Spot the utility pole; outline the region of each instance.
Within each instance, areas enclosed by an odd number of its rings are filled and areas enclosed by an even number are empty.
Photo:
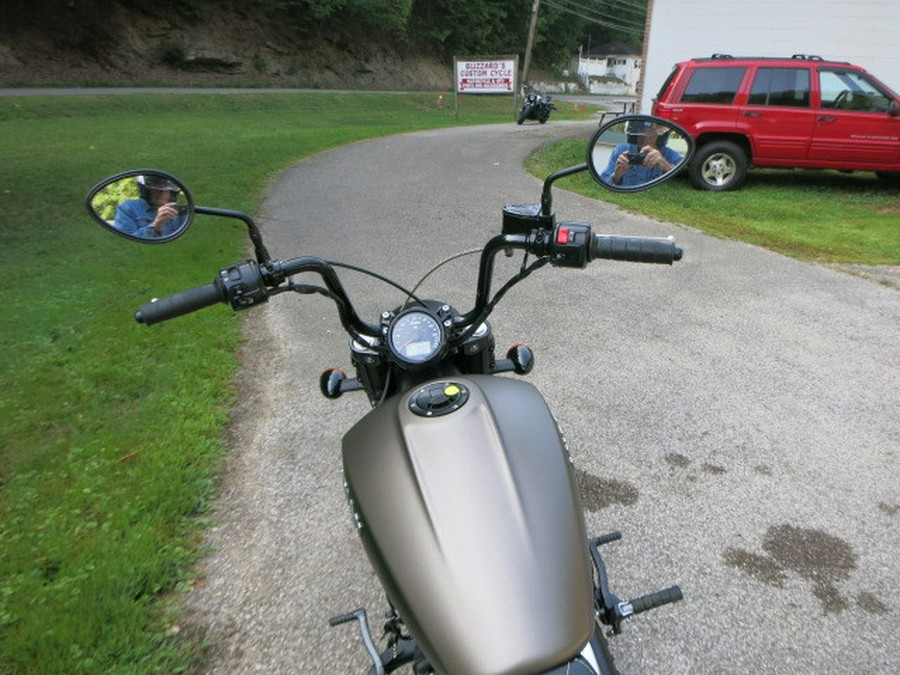
[[[527,42],[524,62],[522,74],[522,83],[523,87],[527,83],[535,32],[536,30],[536,23],[540,0],[534,0],[532,8],[530,27]]]

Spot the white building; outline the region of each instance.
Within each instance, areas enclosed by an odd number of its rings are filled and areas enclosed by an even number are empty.
[[[640,50],[632,46],[618,43],[611,43],[591,49],[590,53],[580,53],[573,67],[590,92],[594,94],[604,94],[636,96],[641,78],[642,66],[642,56]]]
[[[707,57],[717,53],[746,56],[790,56],[794,54],[814,54],[827,59],[852,62],[863,67],[895,91],[900,91],[900,0],[725,0],[648,0],[642,90],[639,94],[642,112],[649,113],[652,100],[676,62],[695,57]]]

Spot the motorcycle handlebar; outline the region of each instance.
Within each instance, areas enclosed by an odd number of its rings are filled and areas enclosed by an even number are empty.
[[[146,303],[134,314],[137,322],[149,325],[170,319],[222,302],[229,302],[235,310],[242,309],[267,301],[270,291],[287,277],[304,272],[316,272],[322,277],[330,293],[341,300],[338,305],[342,323],[351,335],[379,335],[379,326],[366,324],[358,317],[331,264],[319,258],[299,258],[281,262],[268,261],[263,271],[259,264],[247,260],[220,271],[220,277],[211,283]],[[536,230],[532,235],[501,235],[491,240],[482,252],[477,288],[475,309],[461,318],[475,325],[486,317],[494,257],[500,251],[510,247],[523,248],[541,256],[546,256],[555,266],[584,267],[589,261],[599,258],[632,262],[670,264],[682,258],[683,251],[670,239],[592,234],[590,226],[582,223],[560,223],[551,234]]]
[[[135,314],[135,320],[141,324],[150,325],[170,319],[219,303],[226,301],[225,294],[221,283],[217,280],[211,283],[174,294],[170,296],[153,300],[141,306]]]
[[[620,261],[665,264],[671,264],[682,259],[683,250],[676,246],[672,238],[651,238],[594,234],[591,239],[590,246],[590,259],[600,258]]]

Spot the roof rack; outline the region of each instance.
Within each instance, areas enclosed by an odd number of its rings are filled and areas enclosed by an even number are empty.
[[[734,56],[730,54],[720,53],[713,53],[710,58],[714,60],[754,59],[759,60],[783,60],[788,57],[771,57],[749,56]],[[820,61],[825,61],[822,56],[807,54],[793,54],[789,59],[797,60]]]

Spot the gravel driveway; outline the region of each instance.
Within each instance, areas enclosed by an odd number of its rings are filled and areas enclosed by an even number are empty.
[[[709,238],[688,228],[623,213],[610,205],[557,190],[555,208],[561,219],[585,221],[608,233],[675,236],[687,253],[675,267],[598,263],[584,271],[543,269],[511,292],[492,317],[499,348],[525,341],[535,349],[537,366],[528,378],[543,391],[568,438],[585,499],[589,533],[623,530],[625,539],[607,548],[614,591],[627,598],[679,582],[686,600],[636,619],[611,643],[620,669],[632,673],[900,673],[900,292],[863,278],[796,261],[745,244]],[[361,394],[330,402],[318,395],[318,373],[331,366],[349,367],[346,342],[330,300],[320,297],[280,296],[247,317],[240,403],[230,429],[232,451],[220,489],[202,582],[188,595],[181,629],[200,632],[210,640],[210,673],[360,673],[366,668],[364,650],[352,627],[328,628],[328,617],[366,605],[377,627],[385,603],[358,543],[343,496],[339,454],[341,434],[368,409]],[[503,203],[538,201],[541,182],[523,171],[522,161],[537,145],[567,134],[589,138],[594,124],[554,122],[430,131],[358,143],[307,159],[277,177],[259,219],[274,256],[314,255],[367,265],[409,285],[446,254],[479,246],[499,230]],[[474,257],[444,267],[423,291],[469,310],[474,293]],[[366,318],[399,303],[398,293],[355,275],[345,275],[346,285]]]

